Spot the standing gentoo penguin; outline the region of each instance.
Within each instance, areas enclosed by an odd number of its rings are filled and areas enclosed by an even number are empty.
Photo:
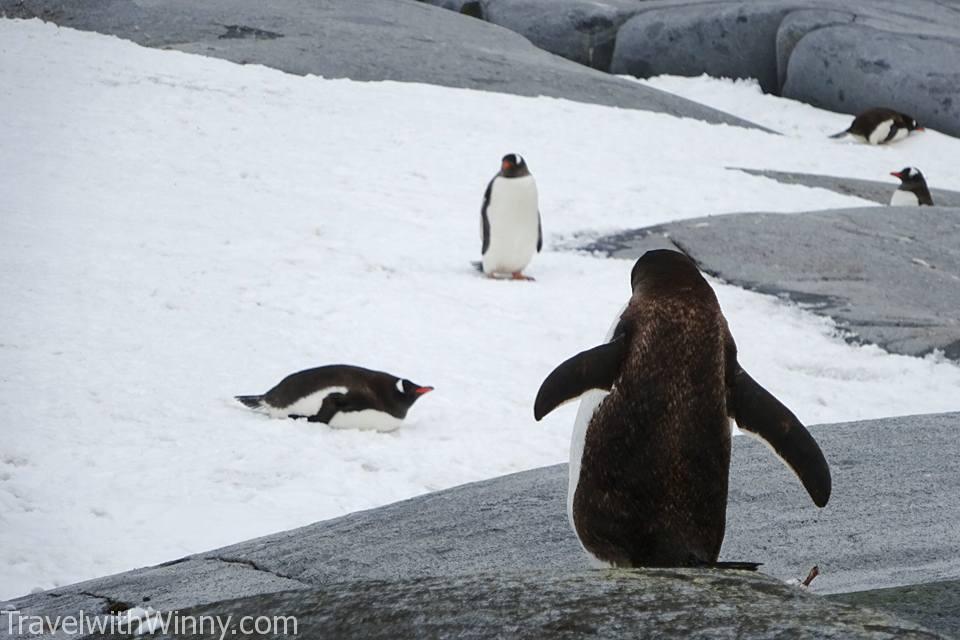
[[[568,516],[582,546],[601,566],[724,566],[734,568],[757,568],[754,563],[717,563],[725,528],[732,418],[744,430],[764,439],[798,476],[817,506],[825,506],[831,493],[830,470],[816,442],[793,414],[740,367],[735,344],[713,291],[688,256],[669,249],[646,252],[636,263],[631,274],[633,294],[605,342],[560,364],[542,383],[533,409],[537,421],[560,404],[583,395],[571,446]]]
[[[502,159],[501,170],[491,179],[485,191],[481,214],[482,259],[480,268],[489,277],[508,275],[514,279],[534,280],[522,273],[536,252],[542,249],[542,233],[538,203],[538,195],[536,183],[523,158],[518,154],[507,154]]]
[[[906,137],[911,131],[924,131],[923,127],[918,126],[916,120],[910,116],[887,108],[873,108],[865,111],[856,116],[851,125],[845,130],[830,136],[832,138],[839,138],[849,134],[860,141],[875,145],[885,144],[898,141]]]
[[[900,179],[902,184],[894,191],[890,202],[890,206],[903,206],[934,205],[933,200],[922,173],[916,167],[907,167],[898,172],[891,172],[891,175]]]
[[[354,428],[364,430],[391,431],[399,427],[411,406],[423,395],[433,390],[431,386],[423,386],[387,373],[350,365],[329,365],[302,371],[289,375],[265,394],[252,396],[236,396],[237,400],[251,408],[264,410],[274,418],[305,418],[309,421],[325,423],[334,428]]]

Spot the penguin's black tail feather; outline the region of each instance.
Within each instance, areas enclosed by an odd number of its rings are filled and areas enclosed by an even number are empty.
[[[724,570],[757,571],[763,563],[749,562],[735,562],[719,562],[707,563],[705,566],[709,568],[714,568]]]
[[[239,395],[234,398],[246,406],[250,408],[258,408],[261,406],[263,399],[264,395]]]
[[[482,273],[483,271],[482,261],[472,261],[471,264],[476,270]]]
[[[833,134],[829,136],[828,137],[832,139],[836,139],[841,138],[845,136],[849,133],[849,129],[847,129],[842,131],[835,134]]]

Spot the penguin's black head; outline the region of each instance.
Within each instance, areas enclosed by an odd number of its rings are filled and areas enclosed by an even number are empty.
[[[636,261],[631,273],[631,283],[634,292],[657,295],[692,290],[711,290],[708,284],[693,261],[686,255],[677,251],[662,249],[648,251]]]
[[[905,124],[908,131],[924,131],[923,127],[919,126],[918,122],[913,118],[909,116],[904,115]]]
[[[900,179],[903,185],[917,184],[926,183],[922,174],[916,167],[906,167],[897,172],[891,172],[891,175]]]
[[[512,153],[504,156],[502,159],[500,175],[508,178],[519,177],[529,175],[529,171],[523,157],[519,154]]]
[[[407,406],[411,405],[422,396],[435,389],[431,386],[420,386],[407,379],[401,379],[397,378],[395,388],[398,394],[407,402]]]

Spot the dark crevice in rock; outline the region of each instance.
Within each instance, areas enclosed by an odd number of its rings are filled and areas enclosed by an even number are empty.
[[[306,586],[311,586],[297,578],[287,575],[262,567],[252,560],[244,558],[233,558],[221,556],[214,556],[206,558],[228,564],[239,564],[253,569],[256,571],[272,575],[279,578],[292,581],[297,582]]]
[[[87,591],[79,591],[74,594],[97,599],[103,601],[103,607],[100,613],[103,614],[114,615],[127,610],[131,609],[134,605],[114,598],[110,596],[95,593]],[[61,597],[68,594],[59,594],[49,593],[50,597]]]
[[[221,39],[256,39],[254,40],[265,39],[270,40],[284,37],[282,34],[244,25],[221,25],[226,31],[217,38]]]
[[[188,557],[181,558],[169,561],[156,565],[158,567],[167,567],[177,565],[188,561],[192,558]]]

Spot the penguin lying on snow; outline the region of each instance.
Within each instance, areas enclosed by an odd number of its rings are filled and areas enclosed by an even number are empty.
[[[890,206],[905,206],[934,205],[933,200],[922,173],[916,167],[907,167],[898,172],[891,172],[891,175],[900,179],[901,183],[891,196]]]
[[[911,116],[887,108],[873,108],[865,111],[856,116],[851,125],[845,130],[830,136],[832,138],[839,138],[849,134],[860,141],[870,144],[877,145],[895,142],[907,137],[911,131],[924,131]]]
[[[237,400],[250,408],[262,410],[275,418],[305,418],[309,421],[325,423],[334,428],[354,428],[364,430],[391,431],[398,428],[412,405],[423,395],[433,390],[431,386],[422,386],[390,374],[350,365],[328,365],[291,374],[263,395],[236,396]]]
[[[647,251],[636,263],[631,274],[633,294],[605,343],[562,362],[544,381],[536,398],[534,412],[537,421],[561,404],[585,394],[575,423],[569,468],[568,515],[582,547],[601,566],[716,566],[755,570],[756,563],[717,563],[725,528],[732,418],[740,428],[765,440],[799,478],[817,506],[826,506],[831,492],[831,473],[818,445],[794,415],[738,365],[737,350],[713,291],[689,257],[672,250]]]
[[[490,277],[509,276],[515,279],[534,280],[522,273],[536,252],[542,249],[542,233],[536,183],[523,158],[518,154],[509,154],[502,158],[501,169],[490,181],[485,191],[481,214],[482,260],[480,264],[482,272]]]

